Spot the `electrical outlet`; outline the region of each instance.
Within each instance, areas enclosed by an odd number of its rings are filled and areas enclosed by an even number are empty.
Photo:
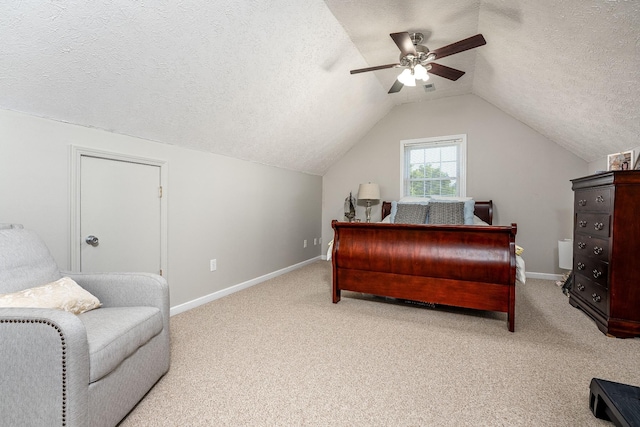
[[[216,271],[217,267],[217,260],[215,259],[211,259],[210,262],[210,270],[211,272]]]
[[[318,244],[318,239],[316,238],[314,238],[314,244],[313,242],[314,246]]]
[[[308,243],[306,239],[304,239],[303,242],[303,248],[307,248]]]

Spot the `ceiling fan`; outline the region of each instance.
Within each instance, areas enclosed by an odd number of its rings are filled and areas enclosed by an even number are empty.
[[[359,69],[351,70],[349,74],[353,74],[390,68],[406,67],[387,93],[394,93],[399,92],[403,86],[415,86],[417,80],[427,81],[430,73],[454,81],[460,78],[466,72],[432,62],[435,60],[487,44],[485,38],[479,34],[432,51],[420,44],[424,39],[424,35],[420,33],[401,32],[389,34],[400,50],[400,56],[399,63],[389,64]]]

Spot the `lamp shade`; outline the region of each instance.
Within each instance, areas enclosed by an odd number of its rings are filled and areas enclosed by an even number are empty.
[[[365,184],[360,184],[358,192],[358,199],[363,200],[380,200],[380,192],[378,184],[370,183]]]

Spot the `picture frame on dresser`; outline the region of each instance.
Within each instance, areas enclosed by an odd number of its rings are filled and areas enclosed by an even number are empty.
[[[640,154],[639,154],[635,161],[634,168],[634,170],[640,170]]]
[[[632,170],[632,165],[634,161],[634,150],[624,151],[624,152],[609,154],[607,158],[607,171]],[[638,162],[636,161],[634,168],[635,170],[637,165],[638,167]]]

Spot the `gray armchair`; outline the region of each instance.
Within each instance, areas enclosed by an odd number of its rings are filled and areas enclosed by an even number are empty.
[[[122,420],[139,401],[169,369],[169,295],[167,282],[160,276],[143,273],[120,273],[84,274],[60,272],[48,249],[36,234],[20,227],[0,224],[0,295],[46,284],[68,276],[101,301],[102,307],[77,315],[62,310],[38,308],[0,308],[0,424],[14,426],[113,426]]]

